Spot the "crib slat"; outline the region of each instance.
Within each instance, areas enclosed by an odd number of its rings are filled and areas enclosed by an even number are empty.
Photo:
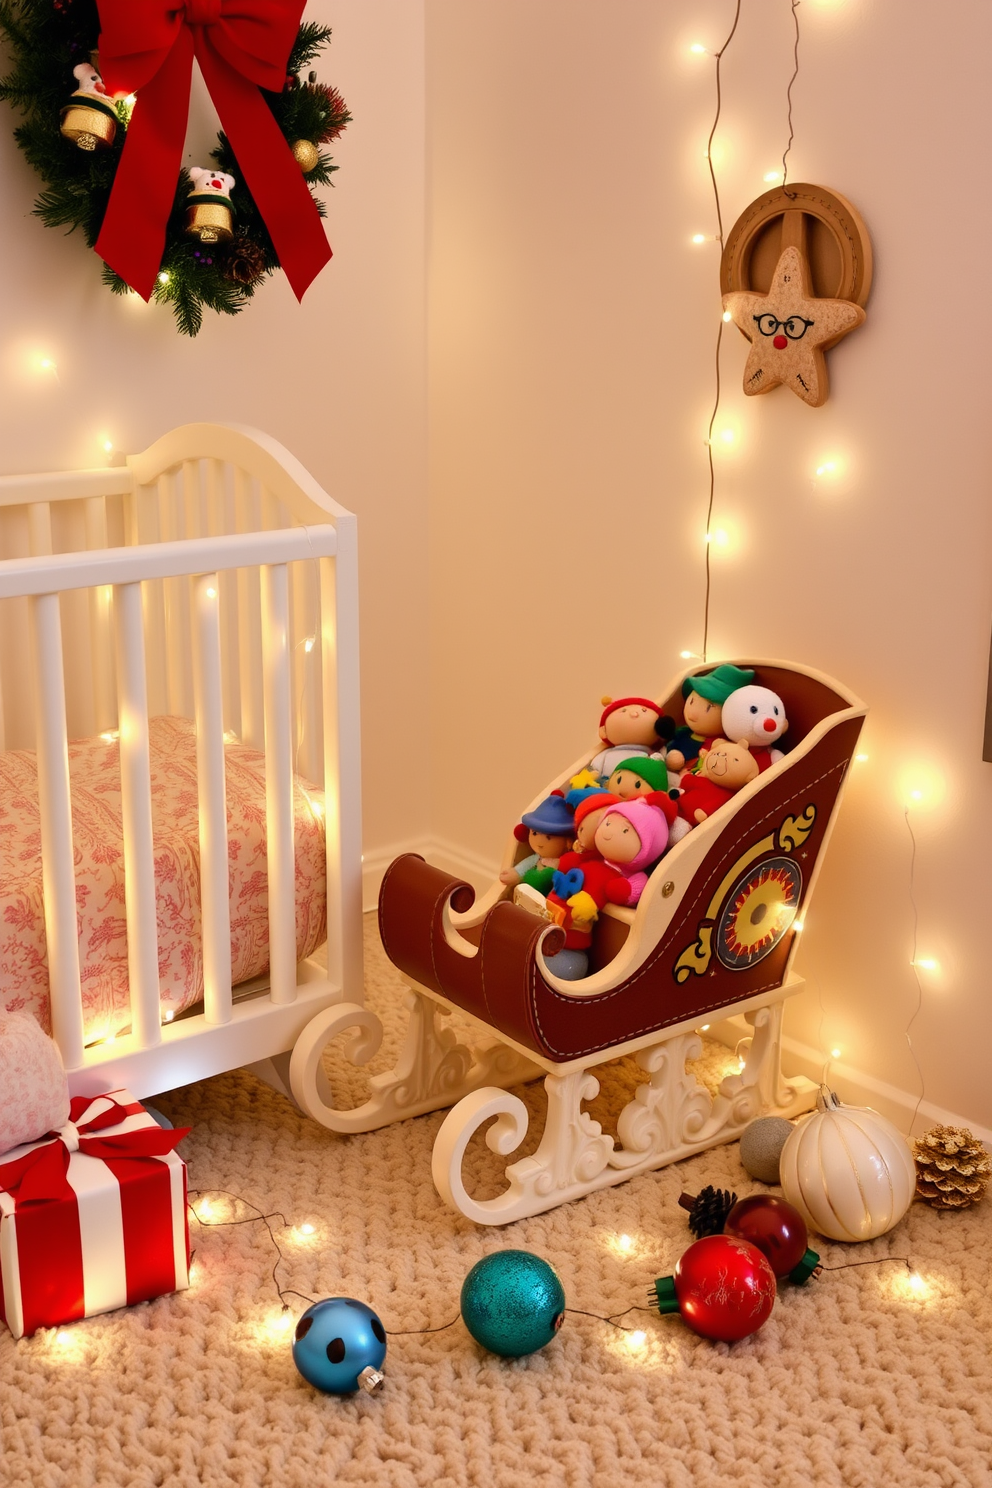
[[[321,645],[324,709],[324,768],[328,938],[327,951],[329,980],[344,989],[346,997],[363,995],[362,880],[360,869],[362,842],[361,803],[361,756],[359,670],[357,522],[353,516],[341,517],[337,519],[337,557],[320,559],[321,601]]]
[[[172,577],[164,581],[168,676],[168,712],[188,717],[191,711],[191,697],[188,681],[187,659],[189,655],[190,613],[188,581],[186,577]],[[163,542],[187,537],[184,503],[181,507],[179,493],[180,473],[165,473],[158,481],[160,537]]]
[[[32,556],[52,555],[53,549],[50,504],[46,501],[37,501],[27,507],[29,540],[29,550]]]
[[[224,727],[237,729],[240,714],[238,666],[236,662],[238,641],[238,591],[237,574],[223,571],[218,574],[219,610],[220,615]],[[228,490],[227,467],[223,460],[211,459],[206,462],[207,510],[207,533],[211,536],[224,536],[233,530],[233,493]]]
[[[271,1001],[286,1004],[296,1000],[295,876],[292,761],[288,572],[287,564],[264,565],[260,570],[262,616],[268,894]]]
[[[294,564],[291,573],[291,588],[294,627],[293,636],[295,723],[294,754],[296,770],[312,782],[319,782],[322,770],[322,755],[318,642],[319,638],[319,576],[316,562]]]
[[[132,1027],[139,1048],[150,1048],[161,1042],[161,1019],[159,997],[157,921],[156,912],[146,680],[142,622],[141,583],[115,585],[113,601],[120,737],[119,741],[124,849],[125,889],[129,986]]]
[[[75,1069],[83,1063],[83,1029],[75,891],[73,843],[68,762],[60,609],[58,594],[46,594],[29,599],[29,623],[35,691],[36,741],[42,846],[44,904],[51,1011],[54,1036],[67,1069]]]
[[[262,647],[261,616],[258,569],[241,567],[237,573],[239,636],[240,733],[243,742],[259,750],[264,748],[261,663]],[[240,532],[256,532],[261,530],[261,496],[259,484],[239,468],[235,475],[235,496],[236,530]]]
[[[111,659],[111,591],[109,585],[91,588],[88,595],[89,609],[91,664],[95,723],[98,732],[114,729],[117,723]],[[99,497],[88,497],[83,504],[87,550],[105,549],[108,545],[107,512],[105,498]]]
[[[207,574],[194,580],[194,612],[195,640],[193,660],[197,756],[204,1009],[207,1022],[221,1024],[230,1021],[232,1015],[229,880],[221,669],[220,596],[216,574]]]

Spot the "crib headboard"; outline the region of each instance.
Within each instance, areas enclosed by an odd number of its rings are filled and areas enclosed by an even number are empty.
[[[91,552],[113,547],[276,530],[330,522],[346,532],[354,517],[332,502],[298,461],[265,434],[235,426],[196,424],[175,429],[121,467],[0,479],[0,560]],[[118,728],[110,586],[65,592],[60,610],[69,738],[88,736]],[[258,749],[263,745],[259,582],[257,568],[219,574],[224,726]],[[193,680],[188,579],[150,580],[143,589],[149,713],[193,716]],[[315,636],[319,609],[317,564],[313,561],[290,565],[290,646],[293,659],[293,753],[300,773],[316,782],[320,777],[323,749],[318,658],[306,643]],[[35,748],[34,709],[26,598],[0,600],[0,749]]]
[[[48,959],[56,1037],[70,1069],[82,1062],[81,1032],[63,995],[75,968],[71,819],[64,763],[66,739],[120,731],[122,786],[130,770],[139,826],[146,804],[141,760],[147,757],[147,717],[165,713],[196,717],[202,815],[215,812],[217,834],[224,837],[223,736],[231,733],[266,753],[272,1001],[292,1003],[297,992],[293,917],[292,773],[299,773],[325,791],[329,978],[339,990],[347,983],[361,996],[361,857],[357,541],[355,516],[333,502],[293,456],[267,435],[235,425],[191,424],[172,431],[120,467],[0,478],[0,748],[37,750],[42,809]],[[125,846],[138,866],[127,864],[129,965],[135,1047],[146,1048],[161,1042],[156,970],[151,842],[128,828],[125,812]],[[215,873],[215,923],[210,937],[220,959],[204,996],[208,1023],[227,1022],[231,1015],[230,980],[222,987],[227,849],[203,853],[202,874]],[[205,966],[209,894],[203,885]],[[132,957],[132,938],[147,944]]]

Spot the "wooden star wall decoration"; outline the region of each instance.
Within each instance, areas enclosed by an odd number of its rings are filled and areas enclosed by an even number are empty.
[[[780,253],[768,294],[736,291],[723,295],[724,308],[751,343],[742,381],[746,395],[759,395],[783,384],[810,406],[822,406],[828,395],[828,376],[824,352],[865,321],[865,310],[858,305],[846,300],[810,297],[808,264],[801,250],[791,245]]]

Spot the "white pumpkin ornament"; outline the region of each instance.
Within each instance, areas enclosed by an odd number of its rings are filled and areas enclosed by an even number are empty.
[[[798,1210],[809,1227],[829,1239],[852,1242],[865,1241],[886,1233],[900,1221],[910,1207],[916,1188],[916,1167],[908,1140],[893,1124],[872,1109],[845,1105],[823,1084],[817,1097],[817,1110],[798,1125],[781,1150],[780,1179],[785,1198]]]

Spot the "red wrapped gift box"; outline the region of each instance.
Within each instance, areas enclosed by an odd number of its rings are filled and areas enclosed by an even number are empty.
[[[72,1098],[69,1123],[58,1133],[11,1150],[0,1161],[0,1314],[15,1337],[149,1299],[189,1286],[189,1259],[185,1164],[173,1149],[187,1130],[163,1130],[126,1089],[103,1096]]]

